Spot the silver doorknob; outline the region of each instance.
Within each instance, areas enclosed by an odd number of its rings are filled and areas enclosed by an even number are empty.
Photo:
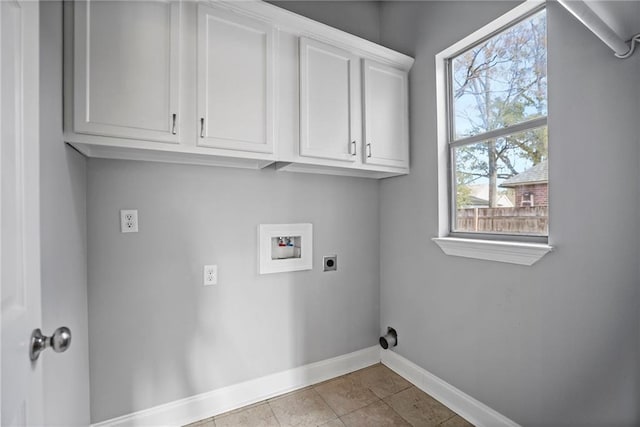
[[[71,343],[71,332],[69,328],[65,327],[59,327],[50,338],[43,335],[40,329],[35,329],[31,334],[30,359],[33,361],[37,360],[41,352],[50,347],[56,352],[58,353],[66,351],[69,347]]]

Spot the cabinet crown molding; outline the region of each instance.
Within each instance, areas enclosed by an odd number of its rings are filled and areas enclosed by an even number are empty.
[[[414,58],[357,36],[343,31],[260,0],[234,1],[216,0],[207,0],[206,3],[219,7],[223,7],[236,12],[269,22],[279,30],[293,34],[300,37],[312,38],[348,51],[356,55],[369,58],[383,64],[393,66],[408,72],[414,63]]]

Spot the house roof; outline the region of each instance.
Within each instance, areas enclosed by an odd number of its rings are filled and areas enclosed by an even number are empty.
[[[488,200],[472,195],[469,198],[469,206],[475,207],[476,206],[488,206]]]
[[[539,163],[517,175],[514,176],[504,181],[499,187],[515,187],[525,185],[540,183],[548,183],[548,160],[544,160]]]
[[[471,191],[468,205],[465,207],[489,207],[489,183],[484,184],[470,184],[465,186]],[[513,203],[506,194],[498,194],[496,203],[497,207],[514,207]]]

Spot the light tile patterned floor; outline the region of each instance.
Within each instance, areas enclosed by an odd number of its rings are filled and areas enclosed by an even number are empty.
[[[381,364],[377,364],[370,367],[287,394],[191,424],[187,427],[257,427],[284,426],[363,427],[403,426],[426,427],[473,427],[470,423]]]

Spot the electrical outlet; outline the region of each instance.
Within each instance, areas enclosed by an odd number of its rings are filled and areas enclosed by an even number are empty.
[[[123,233],[138,232],[138,214],[137,210],[120,210],[121,224],[121,232]]]
[[[204,284],[205,286],[216,285],[218,280],[218,276],[217,265],[205,265],[204,268]]]
[[[337,255],[332,255],[330,256],[324,256],[323,259],[323,271],[336,271],[337,269]]]

